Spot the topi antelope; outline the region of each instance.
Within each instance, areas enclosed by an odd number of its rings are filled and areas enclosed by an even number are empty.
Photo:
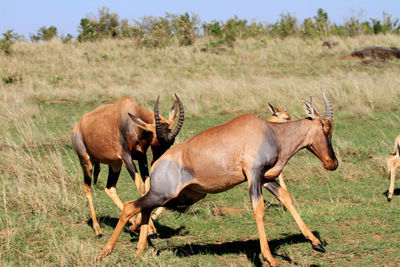
[[[247,180],[254,215],[259,235],[262,256],[273,266],[278,265],[271,253],[268,245],[264,227],[264,219],[265,213],[262,192],[262,184],[268,183],[267,188],[286,205],[292,205],[289,193],[273,180],[278,176],[289,159],[300,149],[307,148],[322,161],[324,168],[330,170],[334,170],[339,166],[331,144],[332,132],[332,106],[323,92],[326,109],[326,116],[322,118],[313,105],[303,100],[309,118],[296,121],[290,121],[286,123],[275,123],[269,122],[253,114],[244,114],[233,119],[225,124],[211,128],[200,133],[188,140],[171,148],[153,164],[150,179],[151,186],[149,191],[143,196],[136,200],[125,202],[123,210],[113,234],[96,259],[100,259],[112,252],[119,236],[128,220],[137,213],[142,212],[142,223],[135,257],[139,257],[145,248],[147,241],[148,222],[152,211],[155,207],[163,206],[175,209],[189,206],[203,198],[209,193],[217,193],[225,191]],[[314,249],[323,250],[322,244],[308,229],[303,233],[312,243]]]
[[[291,120],[290,114],[289,113],[286,108],[284,110],[280,110],[275,107],[269,103],[268,102],[268,106],[272,114],[267,120],[273,122],[286,122]]]
[[[286,108],[283,110],[279,110],[273,106],[269,103],[268,102],[268,106],[272,113],[272,115],[266,120],[273,122],[286,122],[291,120],[290,115]],[[282,186],[286,191],[287,189],[285,182],[284,182],[282,173],[280,173],[278,178],[280,186]]]
[[[176,100],[170,111],[168,121],[158,114],[158,97],[153,112],[145,110],[136,104],[132,98],[124,97],[115,104],[102,105],[94,110],[83,115],[72,131],[72,143],[78,155],[84,176],[84,192],[87,197],[92,219],[94,230],[98,238],[103,236],[97,220],[93,204],[91,190],[92,171],[94,168],[94,184],[96,183],[100,170],[100,163],[109,165],[109,172],[105,192],[122,211],[123,203],[117,195],[116,186],[123,163],[137,186],[140,195],[145,195],[150,183],[143,183],[149,175],[146,154],[147,148],[151,147],[153,158],[151,164],[157,160],[173,143],[183,124],[184,118],[184,109],[180,100],[175,94]],[[132,160],[138,160],[141,178]],[[177,125],[172,129],[177,116],[178,107],[179,109],[179,117]]]
[[[290,120],[290,115],[286,108],[284,110],[280,110],[275,107],[269,103],[268,102],[268,106],[272,113],[272,115],[266,120],[273,122],[285,122]],[[160,215],[163,211],[163,208],[159,208],[156,212],[152,214],[151,219],[156,220]],[[279,183],[283,188],[287,189],[284,181],[282,173],[279,176]],[[138,228],[138,222],[133,225]],[[132,232],[135,230],[132,226],[130,228]]]
[[[387,158],[387,167],[389,172],[390,178],[390,183],[387,200],[391,201],[394,192],[395,180],[396,173],[397,169],[400,165],[400,135],[398,135],[395,140],[395,143],[394,150]]]

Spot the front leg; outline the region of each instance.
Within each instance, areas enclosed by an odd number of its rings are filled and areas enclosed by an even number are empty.
[[[143,180],[145,180],[149,177],[149,173],[147,157],[145,153],[141,153],[141,154],[137,156],[137,158],[139,165],[139,170]]]
[[[271,181],[264,184],[264,187],[272,193],[289,211],[296,222],[305,238],[311,242],[313,249],[322,252],[326,252],[322,245],[321,241],[317,238],[313,234],[301,218],[294,206],[293,200],[289,193],[275,181]]]
[[[138,155],[138,158],[139,170],[144,183],[144,188],[142,188],[142,191],[147,193],[150,189],[150,181],[148,165],[147,157],[145,153]],[[159,207],[156,211],[151,218],[149,222],[149,234],[150,232],[149,238],[153,238],[157,236],[157,231],[154,225],[152,220],[156,220],[165,210],[165,208],[161,207]],[[130,227],[131,231],[136,229],[141,224],[141,220],[140,215],[136,220],[135,224]]]

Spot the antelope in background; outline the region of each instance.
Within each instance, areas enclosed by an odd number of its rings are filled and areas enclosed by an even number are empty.
[[[116,186],[123,163],[135,183],[140,195],[144,195],[149,187],[149,179],[148,164],[146,155],[147,149],[151,147],[153,157],[151,165],[172,145],[183,124],[184,118],[184,111],[182,103],[175,94],[176,100],[170,109],[168,121],[159,115],[158,106],[159,97],[157,98],[153,112],[145,110],[136,104],[132,98],[124,97],[115,104],[102,105],[94,110],[83,115],[72,131],[71,139],[80,161],[84,177],[84,192],[88,200],[94,231],[98,238],[102,237],[100,226],[97,220],[93,204],[91,190],[92,172],[94,168],[93,178],[96,185],[101,163],[109,165],[109,172],[105,192],[122,211],[124,205],[118,196],[116,190]],[[138,160],[141,177],[138,172],[132,160]],[[172,130],[179,109],[179,118],[176,127]],[[153,226],[151,231],[156,232]]]
[[[395,140],[394,150],[387,158],[387,167],[389,172],[390,178],[390,183],[387,200],[390,202],[392,198],[394,192],[395,182],[395,178],[397,169],[400,165],[400,135],[398,135]]]
[[[286,122],[291,120],[291,119],[290,115],[286,108],[283,110],[279,110],[269,103],[268,102],[268,106],[272,114],[267,120],[273,122]],[[280,186],[282,186],[286,191],[287,189],[285,182],[284,182],[282,173],[280,173],[278,178]]]
[[[283,123],[271,123],[253,114],[246,114],[236,117],[225,124],[208,129],[166,151],[152,166],[150,180],[151,186],[149,191],[139,199],[126,202],[113,234],[97,258],[98,260],[112,252],[119,236],[128,220],[138,213],[142,212],[142,223],[135,257],[139,257],[146,247],[149,218],[153,209],[160,206],[164,206],[174,209],[188,207],[203,198],[209,193],[217,193],[225,191],[247,180],[254,215],[259,235],[262,256],[273,266],[278,266],[270,251],[264,229],[264,219],[265,213],[262,192],[262,184],[267,183],[267,188],[280,200],[287,205],[293,205],[289,194],[274,179],[278,177],[288,160],[300,149],[306,148],[321,160],[325,169],[334,170],[339,166],[331,144],[332,132],[332,106],[323,92],[326,109],[326,116],[322,118],[313,105],[303,100],[306,112],[309,117],[305,119]],[[309,228],[301,229],[305,237],[310,240],[314,249],[324,251],[321,242],[313,235]]]

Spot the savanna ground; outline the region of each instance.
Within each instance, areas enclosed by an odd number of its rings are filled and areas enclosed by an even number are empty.
[[[320,161],[307,151],[300,151],[284,169],[284,176],[297,208],[306,223],[324,242],[327,253],[315,252],[301,234],[290,214],[282,208],[270,193],[265,190],[267,236],[273,254],[282,265],[319,266],[396,266],[400,261],[400,191],[398,185],[391,203],[385,201],[388,185],[385,158],[393,148],[393,140],[399,132],[400,60],[363,65],[358,61],[342,60],[355,49],[370,45],[398,46],[398,35],[337,39],[339,46],[329,49],[321,47],[322,40],[305,40],[294,38],[238,41],[234,47],[204,53],[200,51],[204,45],[201,40],[193,47],[172,46],[162,49],[139,49],[129,41],[104,41],[96,43],[77,43],[63,44],[58,41],[39,43],[16,43],[11,56],[0,54],[0,137],[0,266],[86,266],[90,265],[187,266],[258,266],[262,264],[256,227],[253,217],[246,183],[224,193],[210,195],[183,214],[168,212],[156,224],[160,237],[152,241],[142,258],[135,260],[133,256],[138,236],[125,229],[111,255],[100,262],[94,263],[95,256],[105,244],[121,213],[103,191],[108,171],[103,165],[98,184],[93,186],[95,207],[105,238],[97,240],[91,226],[90,214],[82,187],[83,179],[78,161],[70,141],[70,130],[83,114],[104,103],[113,103],[126,94],[144,107],[152,110],[156,96],[160,95],[161,112],[166,115],[176,92],[184,102],[186,119],[176,144],[207,128],[223,123],[242,113],[251,112],[266,118],[271,114],[265,105],[268,101],[280,108],[287,107],[295,120],[306,117],[300,100],[312,95],[321,112],[324,108],[319,88],[324,88],[334,107],[334,127],[333,142],[340,165],[334,173],[324,170]],[[138,198],[137,189],[124,169],[116,189],[123,201]],[[240,209],[240,214],[213,214],[214,207],[232,207]]]

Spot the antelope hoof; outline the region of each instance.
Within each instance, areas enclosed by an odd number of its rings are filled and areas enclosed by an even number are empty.
[[[154,234],[149,234],[148,237],[150,239],[157,239],[158,236],[157,233],[152,233]]]
[[[325,251],[324,247],[320,244],[312,244],[312,248],[317,251],[320,252],[325,252]]]
[[[390,197],[388,197],[387,200],[389,202],[391,202],[392,198]]]
[[[103,250],[103,251],[99,253],[96,257],[96,261],[100,261],[101,260],[105,257],[109,255],[111,252],[112,251],[108,251],[108,252]]]
[[[264,257],[262,257],[263,261],[264,261],[262,265],[263,266],[267,265],[266,264],[270,266],[271,267],[280,267],[280,265],[271,265],[268,260]],[[275,262],[275,264],[279,264],[277,263]]]
[[[96,236],[98,239],[101,239],[103,236],[101,233]]]

